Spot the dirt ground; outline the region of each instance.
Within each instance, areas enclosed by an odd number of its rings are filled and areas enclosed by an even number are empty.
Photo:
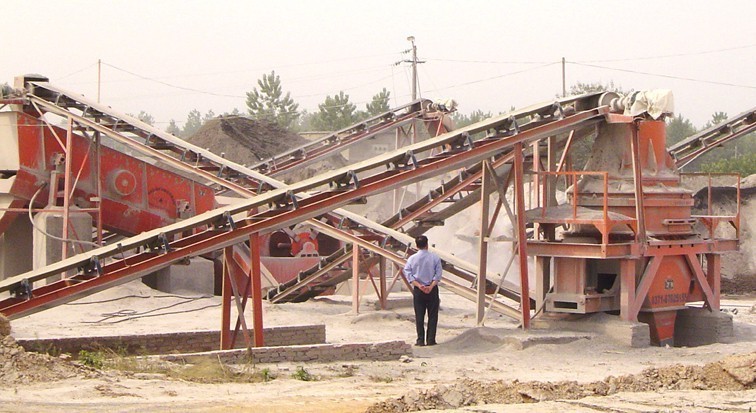
[[[453,294],[443,291],[437,346],[414,348],[412,357],[390,362],[284,363],[243,367],[260,372],[266,370],[272,381],[248,383],[204,383],[200,380],[173,379],[163,374],[92,370],[65,359],[25,353],[13,346],[9,337],[0,348],[0,411],[72,411],[113,412],[157,411],[220,412],[250,409],[260,412],[388,412],[440,408],[462,411],[517,411],[521,403],[540,403],[537,411],[597,411],[594,406],[633,405],[628,411],[697,411],[690,406],[706,406],[717,411],[747,411],[756,408],[754,380],[756,373],[756,296],[725,297],[723,307],[733,310],[736,342],[691,348],[628,348],[594,334],[518,330],[512,321],[492,313],[486,320],[486,327],[474,328],[474,304]],[[136,282],[12,322],[12,335],[18,338],[202,330],[216,328],[220,320],[219,297],[169,296]],[[390,298],[390,310],[376,311],[375,297],[365,296],[359,314],[352,313],[349,296],[323,297],[303,303],[263,305],[266,326],[325,323],[328,343],[372,342],[396,339],[414,341],[413,316],[408,293],[393,293]],[[315,380],[303,381],[294,377],[301,366]],[[475,410],[468,405],[486,403]]]

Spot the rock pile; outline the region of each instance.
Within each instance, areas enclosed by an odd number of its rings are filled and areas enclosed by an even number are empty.
[[[592,396],[604,396],[621,392],[645,392],[663,390],[717,390],[738,391],[756,388],[756,352],[748,354],[729,357],[721,361],[700,366],[688,366],[676,365],[660,368],[649,368],[638,374],[617,377],[611,376],[601,381],[583,384],[573,381],[549,382],[528,382],[510,381],[482,382],[477,380],[465,379],[451,386],[438,385],[428,390],[411,392],[397,399],[389,400],[375,404],[368,408],[367,413],[386,413],[420,411],[434,409],[449,409],[472,405],[528,403],[564,399],[576,399]]]
[[[286,130],[275,123],[262,120],[255,120],[243,117],[226,116],[213,119],[208,121],[193,135],[186,140],[191,143],[240,164],[250,166],[269,159],[293,148],[301,146],[309,141],[293,132]],[[284,175],[286,181],[291,182],[307,178],[324,171],[346,166],[346,160],[340,155],[336,155],[312,164],[304,169],[299,168],[291,173]]]
[[[95,371],[49,355],[26,352],[9,334],[0,338],[0,387],[19,384],[27,384],[35,382],[54,381],[74,377],[91,377],[97,374]]]

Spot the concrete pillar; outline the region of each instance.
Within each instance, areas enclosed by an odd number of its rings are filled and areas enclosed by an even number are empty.
[[[61,207],[61,212],[40,212],[34,218],[34,226],[45,233],[35,230],[33,232],[33,270],[62,260],[63,241],[55,238],[61,238],[63,231],[63,211]],[[82,240],[92,242],[92,219],[89,214],[77,211],[72,208],[69,215],[69,239]],[[68,242],[66,247],[69,257],[93,249],[91,244]],[[48,282],[57,281],[56,277],[51,277]]]

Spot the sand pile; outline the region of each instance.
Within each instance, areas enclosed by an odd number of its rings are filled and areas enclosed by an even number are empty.
[[[611,376],[601,381],[583,384],[573,381],[549,382],[531,382],[507,381],[485,382],[469,379],[464,379],[450,386],[439,385],[424,391],[413,391],[397,399],[377,403],[368,408],[367,413],[403,412],[453,408],[470,405],[527,403],[563,399],[577,399],[590,396],[604,396],[620,392],[644,392],[664,390],[715,390],[738,391],[756,388],[756,353],[728,357],[719,362],[707,364],[703,366],[688,366],[676,365],[660,368],[649,368],[638,374],[617,377]]]
[[[75,377],[92,377],[98,374],[94,371],[85,367],[77,365],[62,359],[43,354],[27,352],[18,344],[12,336],[6,335],[0,339],[0,387],[5,387],[11,385],[60,380]]]
[[[208,121],[193,135],[186,140],[191,143],[240,164],[250,166],[269,159],[290,149],[301,146],[308,142],[306,139],[271,122],[240,117],[219,117]],[[346,161],[339,154],[330,158],[311,165],[304,171],[296,171],[296,176],[286,176],[289,180],[306,178],[322,171],[329,170],[346,165]]]

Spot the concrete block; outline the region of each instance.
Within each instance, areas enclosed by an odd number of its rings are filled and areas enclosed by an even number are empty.
[[[33,231],[33,269],[37,269],[61,260],[63,255],[63,242],[57,239],[63,237],[63,212],[61,207],[61,212],[40,212],[34,218],[34,225],[40,231]],[[92,242],[92,218],[88,213],[76,212],[76,208],[71,208],[69,215],[69,222],[68,239]],[[92,249],[92,244],[66,242],[67,255],[71,256]],[[50,277],[47,282],[57,281],[61,277]]]
[[[153,288],[167,293],[190,292],[207,295],[214,295],[214,265],[211,261],[201,258],[193,258],[188,265],[173,265],[158,271],[143,278],[143,282]]]
[[[701,308],[691,308],[684,310],[678,311],[675,326],[675,345],[692,347],[717,343],[727,343],[734,341],[733,319],[731,315],[718,311],[711,311]]]
[[[11,224],[6,231],[0,234],[0,280],[33,270],[33,229],[27,216],[25,214],[17,217]]]
[[[534,320],[531,324],[532,328],[545,329],[550,329],[594,333],[606,336],[621,345],[635,348],[648,347],[650,344],[650,330],[648,324],[637,322],[621,321],[619,317],[603,313],[591,314],[579,320],[571,320],[551,319],[542,317]]]

